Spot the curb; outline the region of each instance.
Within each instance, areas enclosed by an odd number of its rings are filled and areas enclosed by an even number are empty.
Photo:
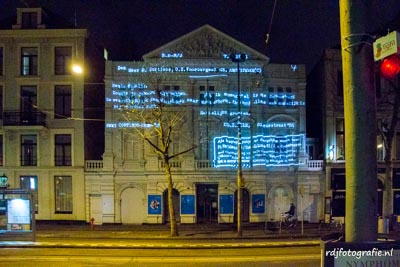
[[[244,243],[225,243],[217,244],[213,243],[207,244],[203,243],[195,244],[184,244],[180,243],[176,244],[142,244],[123,242],[125,243],[91,243],[87,242],[83,243],[77,242],[78,243],[58,242],[34,242],[12,241],[8,241],[0,242],[0,248],[71,248],[100,249],[180,249],[184,248],[193,249],[211,249],[215,248],[219,249],[246,248],[261,248],[296,247],[301,247],[320,246],[320,240],[310,240],[308,241],[284,241],[266,242]]]

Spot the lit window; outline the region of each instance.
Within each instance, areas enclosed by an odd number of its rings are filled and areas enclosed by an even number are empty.
[[[28,75],[37,75],[38,73],[38,52],[37,48],[33,47],[23,47],[25,48],[21,48],[21,75],[27,76]]]
[[[55,176],[54,178],[55,194],[55,213],[72,214],[73,210],[72,184],[72,177],[70,176]]]
[[[37,176],[21,176],[20,179],[20,188],[25,190],[29,190],[32,192],[35,202],[35,212],[38,213],[38,180]]]
[[[336,159],[339,160],[344,160],[345,158],[345,138],[344,119],[342,118],[337,118],[336,121]]]

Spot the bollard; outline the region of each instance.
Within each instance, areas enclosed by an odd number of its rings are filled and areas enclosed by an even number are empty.
[[[90,220],[90,224],[91,230],[94,230],[94,223],[95,219],[92,217]]]

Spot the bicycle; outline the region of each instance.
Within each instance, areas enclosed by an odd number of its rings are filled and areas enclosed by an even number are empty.
[[[288,214],[282,213],[281,216],[280,225],[280,229],[288,229],[293,228],[297,226],[297,222],[298,222],[295,216],[291,216]]]

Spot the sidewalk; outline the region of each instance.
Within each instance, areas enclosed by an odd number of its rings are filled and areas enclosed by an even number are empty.
[[[304,223],[303,229],[300,222],[295,228],[287,229],[264,229],[264,223],[243,224],[243,236],[237,236],[236,225],[232,224],[178,224],[179,236],[171,238],[169,225],[133,225],[111,224],[96,225],[92,228],[90,224],[84,223],[58,222],[37,222],[36,229],[35,242],[32,242],[32,234],[24,236],[20,235],[10,239],[4,234],[0,233],[0,247],[28,247],[32,246],[55,247],[95,246],[100,247],[118,246],[131,247],[151,247],[158,246],[162,248],[166,246],[173,247],[187,246],[191,247],[230,246],[251,246],[319,246],[322,238],[339,232],[340,229],[334,229],[314,223]],[[388,234],[379,234],[379,238],[385,240],[400,240],[400,231],[393,231]]]
[[[264,229],[264,223],[251,223],[243,225],[243,235],[239,237],[237,231],[235,224],[219,224],[215,223],[201,224],[178,224],[179,237],[169,237],[170,230],[169,225],[152,224],[136,225],[108,224],[96,225],[92,228],[89,224],[70,224],[66,223],[62,224],[50,222],[52,223],[38,223],[36,229],[36,233],[38,237],[51,237],[92,238],[113,238],[136,239],[140,238],[147,239],[163,239],[167,238],[178,239],[274,239],[303,239],[318,238],[321,236],[332,232],[332,229],[321,228],[319,224],[303,224],[303,232],[299,222],[296,228],[284,229]]]

